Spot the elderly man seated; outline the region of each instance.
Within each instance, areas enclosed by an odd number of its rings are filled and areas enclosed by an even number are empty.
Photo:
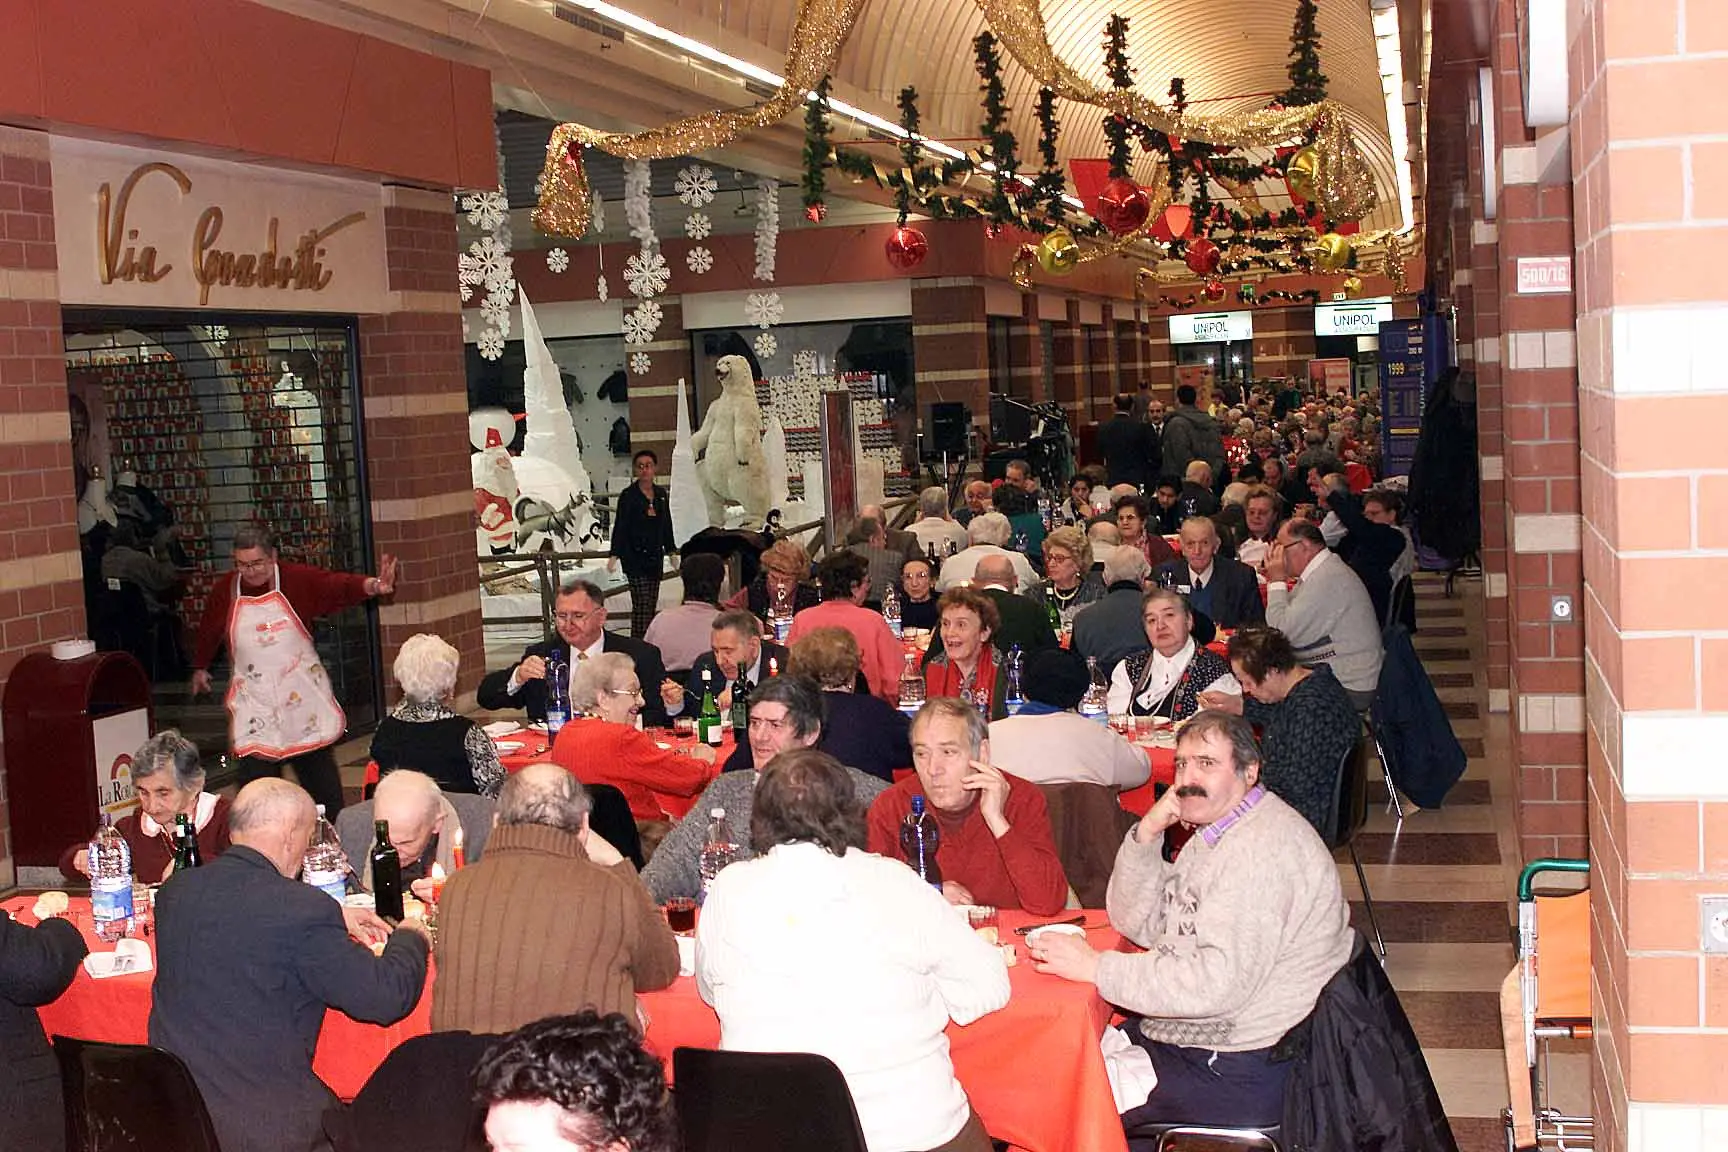
[[[1180,528],[1181,556],[1157,569],[1160,580],[1187,597],[1192,608],[1207,615],[1217,626],[1231,629],[1264,622],[1264,609],[1256,574],[1245,564],[1219,555],[1220,540],[1215,522],[1205,515],[1185,519]]]
[[[748,740],[752,771],[727,771],[710,784],[687,814],[675,824],[654,853],[641,877],[656,901],[663,901],[675,897],[696,897],[701,891],[699,859],[712,809],[723,808],[739,845],[738,860],[752,857],[746,833],[751,824],[753,790],[760,772],[780,753],[795,748],[813,747],[822,739],[825,697],[816,684],[800,676],[783,675],[772,678],[751,694],[749,703]],[[849,767],[847,771],[861,805],[867,805],[887,787],[886,781]]]
[[[954,511],[954,520],[962,526],[969,526],[971,520],[990,511],[992,490],[988,481],[975,480],[966,484],[963,490],[963,506]]]
[[[1268,581],[1267,624],[1283,632],[1295,649],[1297,661],[1305,665],[1328,663],[1360,713],[1372,706],[1384,655],[1380,624],[1369,594],[1359,577],[1327,548],[1318,529],[1309,522],[1294,519],[1284,522],[1267,557],[1264,573]],[[1292,588],[1291,581],[1299,578],[1299,585]]]
[[[1143,635],[1151,646],[1125,657],[1110,676],[1109,713],[1166,717],[1173,721],[1185,720],[1199,710],[1198,695],[1207,691],[1240,695],[1241,690],[1224,659],[1198,643],[1194,634],[1195,619],[1188,600],[1174,590],[1154,587],[1142,596]]]
[[[917,539],[921,551],[927,553],[933,546],[939,558],[948,554],[951,546],[955,553],[969,545],[966,529],[949,514],[946,490],[939,485],[925,488],[919,495],[918,518],[907,529]]]
[[[1142,599],[1145,582],[1150,573],[1150,567],[1143,553],[1137,548],[1123,546],[1116,549],[1106,558],[1103,574],[1106,590],[1105,597],[1076,612],[1072,632],[1072,649],[1084,658],[1096,658],[1100,670],[1108,676],[1121,659],[1143,648]]]
[[[451,876],[440,902],[431,1023],[432,1031],[506,1032],[540,1018],[586,1007],[636,1017],[635,992],[664,988],[676,978],[680,966],[676,940],[628,861],[589,827],[591,801],[581,782],[556,764],[534,764],[513,775],[500,791],[496,827],[486,859]]]
[[[493,821],[494,801],[478,795],[442,791],[436,781],[424,773],[402,768],[383,776],[371,800],[344,808],[335,821],[338,838],[357,879],[365,890],[372,891],[370,849],[374,841],[375,820],[388,822],[389,837],[398,854],[403,882],[423,901],[430,901],[432,893],[431,868],[436,861],[448,877],[455,869],[456,830],[460,828],[465,861],[477,861],[483,852]]]
[[[1176,783],[1123,840],[1109,884],[1107,906],[1112,925],[1147,952],[1096,952],[1083,937],[1042,935],[1027,945],[1038,970],[1096,986],[1103,999],[1134,1014],[1123,1029],[1149,1056],[1158,1081],[1146,1102],[1123,1113],[1126,1125],[1166,1122],[1227,1126],[1279,1124],[1291,1062],[1273,1058],[1277,1042],[1312,1011],[1323,987],[1350,957],[1354,939],[1332,856],[1305,818],[1259,784],[1260,756],[1249,724],[1240,718],[1207,711],[1192,719],[1178,739]]]
[[[167,877],[173,860],[172,839],[178,816],[190,816],[204,864],[229,847],[228,813],[231,805],[226,798],[204,791],[205,775],[197,746],[173,729],[166,729],[145,741],[134,754],[131,769],[133,789],[139,808],[116,821],[115,827],[129,847],[134,875],[151,884]],[[59,860],[60,871],[69,879],[82,882],[88,877],[88,840],[67,847]]]
[[[991,722],[989,729],[993,763],[1007,774],[1039,784],[1081,782],[1131,789],[1144,784],[1150,775],[1150,758],[1111,728],[1075,712],[1089,684],[1085,661],[1070,651],[1054,649],[1033,654],[1027,661],[1022,681],[1025,703],[1016,715]]]
[[[968,525],[970,546],[944,561],[940,570],[940,589],[944,591],[973,582],[978,563],[987,556],[1008,557],[1013,566],[1021,588],[1032,588],[1039,578],[1025,555],[1008,550],[1008,546],[1013,537],[1013,528],[1008,517],[999,512],[991,511],[973,518]]]
[[[692,665],[684,687],[669,679],[660,685],[661,699],[669,715],[694,714],[700,705],[700,696],[705,676],[716,691],[717,704],[723,715],[729,711],[733,690],[743,681],[746,692],[787,667],[788,651],[784,646],[763,639],[761,622],[747,610],[729,608],[712,618],[710,632],[710,650],[697,658]]]
[[[943,880],[943,894],[953,903],[1022,908],[1036,915],[1052,915],[1065,905],[1068,885],[1055,847],[1044,798],[1035,784],[1010,776],[991,763],[987,724],[972,703],[951,696],[929,699],[913,721],[912,740],[915,773],[875,798],[868,815],[868,845],[871,852],[905,860],[898,830],[915,797],[924,797],[941,831],[937,860]]]

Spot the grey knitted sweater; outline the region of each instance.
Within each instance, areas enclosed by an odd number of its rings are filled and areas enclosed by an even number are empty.
[[[1172,864],[1164,863],[1161,842],[1139,845],[1130,832],[1119,850],[1106,897],[1110,921],[1123,935],[1149,950],[1142,954],[1108,953],[1101,957],[1095,980],[1100,994],[1114,1005],[1145,1016],[1140,1028],[1150,1040],[1223,1052],[1268,1048],[1311,1011],[1323,986],[1349,958],[1353,942],[1333,858],[1305,818],[1276,796],[1269,793],[1212,846],[1195,834]]]

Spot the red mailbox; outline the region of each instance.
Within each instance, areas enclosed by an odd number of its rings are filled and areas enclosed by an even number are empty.
[[[67,845],[89,836],[105,810],[120,816],[134,807],[130,767],[133,753],[153,731],[153,706],[149,679],[137,660],[124,652],[102,652],[63,661],[41,652],[27,655],[16,665],[6,685],[3,706],[6,783],[15,863],[22,866],[54,866]]]

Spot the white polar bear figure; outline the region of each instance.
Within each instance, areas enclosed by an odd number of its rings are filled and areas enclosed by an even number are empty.
[[[771,507],[767,468],[762,447],[763,416],[755,395],[755,383],[748,361],[739,355],[722,356],[715,369],[722,392],[709,406],[701,428],[692,436],[691,446],[696,462],[696,472],[712,527],[725,527],[727,501],[743,505],[749,526],[760,527]]]

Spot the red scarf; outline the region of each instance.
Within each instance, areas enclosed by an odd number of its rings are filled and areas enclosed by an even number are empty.
[[[925,668],[926,689],[929,697],[959,697],[963,696],[964,672],[944,654],[940,662],[932,660]],[[974,693],[980,689],[991,698],[989,702],[992,708],[996,669],[993,644],[986,643],[980,655],[974,676]],[[975,695],[969,699],[975,704]]]

